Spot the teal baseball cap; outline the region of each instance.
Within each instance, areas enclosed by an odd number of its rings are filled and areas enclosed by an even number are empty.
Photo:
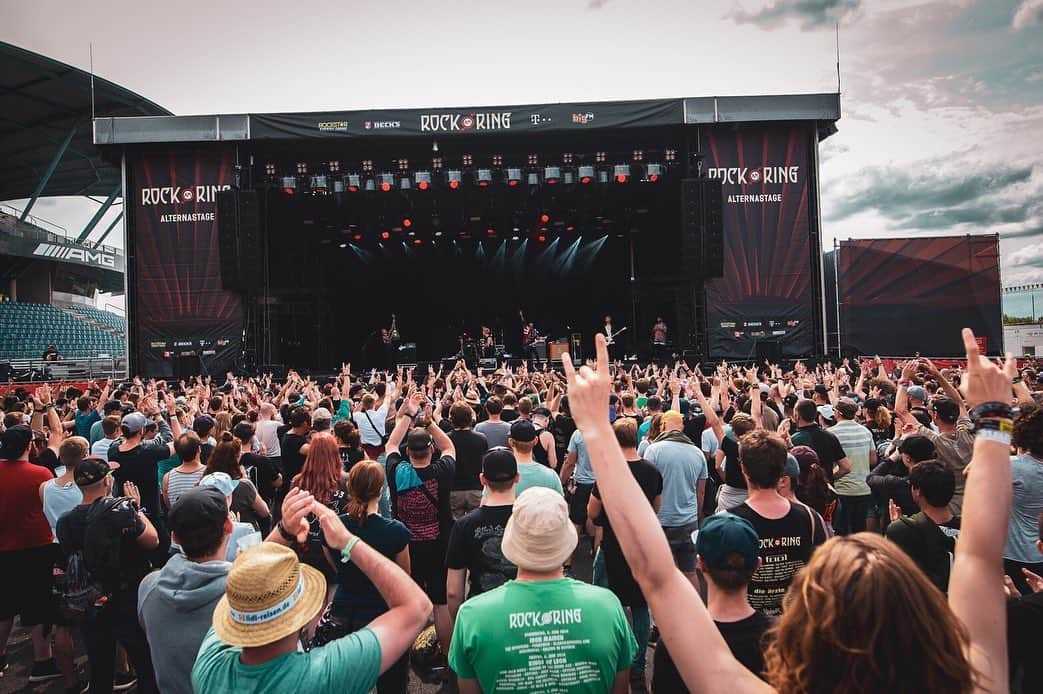
[[[726,557],[732,553],[739,554],[744,560],[743,569],[754,570],[759,559],[759,537],[753,525],[747,520],[731,513],[722,513],[705,518],[701,523],[695,539],[696,552],[710,569],[732,569],[739,568],[725,563]]]

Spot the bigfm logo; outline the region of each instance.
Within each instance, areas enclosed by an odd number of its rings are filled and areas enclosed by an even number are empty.
[[[109,253],[53,244],[40,243],[33,252],[33,255],[110,268],[115,268],[115,256]]]
[[[572,123],[577,124],[589,124],[594,121],[595,115],[591,112],[584,113],[575,113],[571,115],[571,119]]]
[[[432,114],[420,116],[420,128],[422,132],[459,132],[505,130],[511,127],[511,112],[483,112],[471,114]]]
[[[183,187],[177,186],[151,187],[141,189],[141,206],[191,204],[198,202],[203,203],[212,203],[216,201],[216,194],[221,191],[230,189],[231,185],[200,185]]]
[[[719,167],[709,168],[707,172],[708,178],[719,179],[724,183],[734,185],[757,184],[761,183],[772,184],[795,183],[799,182],[800,166],[764,166],[762,167]]]

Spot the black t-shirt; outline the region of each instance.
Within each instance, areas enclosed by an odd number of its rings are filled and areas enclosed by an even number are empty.
[[[807,564],[815,548],[827,540],[821,524],[810,509],[802,505],[790,502],[790,511],[783,517],[776,519],[765,518],[744,503],[729,511],[734,514],[749,520],[757,531],[760,542],[761,567],[755,572],[748,586],[748,598],[751,606],[770,615],[780,615],[783,597],[794,575]]]
[[[728,486],[740,489],[747,489],[747,483],[745,478],[742,473],[739,458],[739,445],[734,439],[729,436],[725,436],[719,445],[725,456],[725,482]]]
[[[904,550],[920,568],[932,583],[944,592],[947,592],[950,570],[954,556],[955,546],[960,530],[960,520],[957,516],[940,526],[923,513],[919,512],[911,516],[904,516],[893,522],[886,528],[886,536]]]
[[[491,590],[515,578],[518,569],[504,557],[501,548],[503,533],[512,512],[512,505],[498,506],[483,506],[468,513],[456,521],[450,535],[446,559],[447,569],[468,569],[470,589],[468,597]]]
[[[270,458],[252,453],[246,453],[240,458],[240,462],[262,498],[267,500],[273,498],[275,491],[273,483],[278,473],[273,462]]]
[[[119,463],[120,467],[113,472],[117,492],[123,494],[123,485],[128,481],[136,485],[140,493],[141,505],[151,519],[155,517],[160,508],[158,469],[158,462],[170,457],[168,445],[150,445],[150,441],[120,452],[118,443],[113,443],[108,452],[108,461]]]
[[[519,418],[519,412],[515,409],[508,409],[506,408],[501,411],[501,420],[505,422],[511,422]]]
[[[448,435],[454,445],[456,453],[456,465],[454,478],[452,486],[453,491],[464,490],[481,490],[482,486],[479,478],[482,468],[482,459],[489,447],[487,439],[483,434],[468,430],[455,430]]]
[[[387,455],[386,465],[392,514],[405,525],[412,535],[411,544],[437,541],[446,542],[453,523],[450,501],[450,493],[455,475],[456,461],[447,455],[436,458],[426,467],[416,468],[396,450]]]
[[[51,448],[45,448],[39,455],[35,461],[31,461],[35,464],[48,469],[54,475],[55,470],[60,464],[57,454]]]
[[[833,470],[837,461],[847,456],[835,435],[816,424],[798,428],[797,432],[792,435],[793,445],[809,445],[818,455],[820,465],[826,473],[828,479],[833,482]]]
[[[210,456],[214,449],[214,445],[213,445],[205,441],[200,444],[200,462],[204,465],[206,465]]]
[[[716,626],[736,659],[754,674],[763,677],[764,667],[764,635],[775,623],[777,619],[755,610],[749,617],[735,622],[720,622],[715,620]],[[652,688],[653,692],[668,692],[672,694],[680,694],[688,691],[664,643],[660,642],[653,657],[654,669]]]
[[[330,553],[337,561],[337,580],[338,588],[332,603],[334,615],[345,620],[374,617],[387,611],[386,603],[370,579],[352,562],[339,562],[339,552],[330,549]],[[341,514],[340,519],[350,531],[371,547],[393,561],[409,545],[410,533],[401,522],[374,514],[368,516],[361,526],[356,520]]]
[[[1038,692],[1043,691],[1043,661],[1039,656],[1043,648],[1043,591],[1008,600],[1007,605],[1007,639],[1012,679],[1021,678],[1021,691],[1028,692],[1034,691]]]
[[[339,452],[344,473],[348,473],[354,465],[365,458],[365,453],[359,448],[349,448],[344,446],[339,446]]]
[[[301,472],[304,462],[305,456],[300,453],[300,449],[307,441],[305,436],[288,432],[283,437],[281,443],[281,457],[283,470],[284,480],[289,481]]]

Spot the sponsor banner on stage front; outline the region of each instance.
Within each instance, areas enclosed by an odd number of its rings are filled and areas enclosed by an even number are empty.
[[[315,137],[354,137],[515,133],[581,130],[600,128],[651,127],[683,124],[683,108],[681,100],[645,100],[588,104],[561,104],[455,109],[431,109],[272,114],[250,116],[251,139],[269,139]]]
[[[242,308],[240,295],[223,289],[220,269],[217,224],[217,194],[232,187],[234,154],[229,148],[140,153],[127,159],[128,177],[134,207],[128,230],[135,256],[132,281],[128,283],[130,320],[134,335],[135,372],[150,376],[172,376],[174,357],[187,356],[198,357],[205,372],[222,370],[238,352],[241,344],[236,336],[242,332]],[[181,348],[190,335],[193,349]],[[167,349],[156,349],[154,345],[164,345]]]
[[[708,177],[722,182],[722,220],[724,244],[724,276],[706,282],[706,291],[710,353],[716,357],[747,358],[756,354],[758,342],[777,342],[784,356],[806,355],[816,351],[813,316],[816,308],[812,263],[813,246],[808,206],[812,189],[808,178],[809,152],[815,137],[810,125],[771,125],[739,127],[711,127],[706,129]]]

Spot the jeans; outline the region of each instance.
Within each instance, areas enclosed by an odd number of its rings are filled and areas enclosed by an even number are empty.
[[[136,618],[136,590],[122,595],[116,594],[104,606],[89,608],[82,623],[82,631],[90,668],[90,691],[95,694],[112,692],[116,643],[122,644],[137,675],[137,691],[143,694],[158,693],[147,637]]]
[[[638,645],[638,649],[631,666],[632,670],[644,672],[646,668],[646,658],[649,638],[651,630],[651,614],[648,605],[641,607],[631,607],[632,625],[634,635]]]
[[[836,534],[841,536],[866,531],[866,521],[872,502],[872,495],[854,496],[845,496],[841,495],[838,505],[833,517],[833,526]]]

